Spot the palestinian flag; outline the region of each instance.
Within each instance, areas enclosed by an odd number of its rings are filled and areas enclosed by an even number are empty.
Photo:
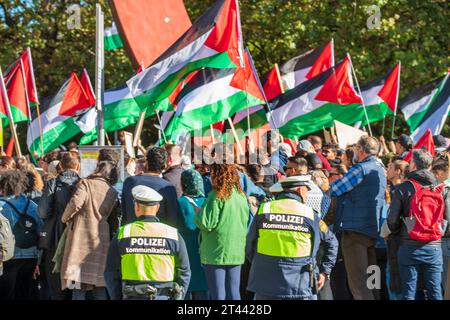
[[[30,116],[28,100],[24,74],[22,66],[19,60],[19,67],[14,69],[12,73],[8,74],[8,79],[6,82],[6,88],[8,96],[11,113],[14,123],[18,123],[28,121]]]
[[[141,110],[131,95],[128,87],[125,85],[123,86],[105,91],[104,96],[104,127],[106,132],[110,132],[122,129],[128,126],[135,124],[139,119]],[[88,144],[97,139],[97,112],[96,108],[91,108],[87,113],[75,120],[79,124],[80,128],[85,134],[80,140],[80,144]]]
[[[230,75],[232,69],[242,65],[243,49],[238,4],[238,0],[219,0],[204,14],[198,18],[190,28],[150,66],[142,72],[130,79],[127,83],[132,95],[143,110],[151,105],[153,109],[164,110],[164,105],[158,104],[169,96],[180,83],[192,72],[205,68],[211,69],[204,74],[211,78]],[[222,73],[217,69],[225,69]],[[167,110],[171,107],[166,105]]]
[[[404,161],[410,162],[412,158],[412,151],[415,149],[424,149],[428,151],[433,157],[436,155],[435,150],[435,146],[433,138],[433,135],[430,129],[426,129],[421,137],[420,135],[419,138],[415,144],[414,145],[412,150],[410,150],[406,157],[405,156]]]
[[[194,72],[178,94],[174,102],[176,106],[176,110],[174,118],[171,122],[166,130],[166,135],[170,136],[174,130],[192,131],[196,128],[204,128],[229,118],[233,115],[242,110],[264,103],[264,97],[259,87],[257,77],[252,68],[248,51],[244,55],[243,67],[224,69],[207,68]]]
[[[118,49],[123,47],[123,44],[118,31],[115,23],[113,23],[111,27],[104,30],[104,48],[106,51],[110,51]]]
[[[249,108],[245,109],[235,114],[233,118],[233,124],[236,129],[240,129],[245,132],[248,131],[248,128],[253,129],[257,129],[267,123],[266,109],[263,105],[259,105]],[[268,74],[264,83],[263,90],[267,100],[269,101],[275,98],[280,95],[284,92],[282,85],[280,81],[280,76],[278,68],[278,65],[275,65]]]
[[[349,57],[346,57],[343,61],[328,70],[290,90],[271,101],[271,111],[268,115],[271,124],[273,123],[284,137],[295,139],[301,136],[333,126],[333,121],[336,120],[348,124],[354,123],[356,119],[360,119],[363,114],[363,109],[357,107],[363,102],[353,87],[350,68],[351,67]]]
[[[80,81],[83,88],[91,106],[94,106],[96,102],[94,89],[93,89],[90,78],[86,69],[83,69],[82,75]]]
[[[42,104],[40,118],[41,118],[42,138],[40,136],[39,124],[36,110],[32,109],[31,119],[31,123],[28,128],[27,137],[27,144],[31,154],[37,153],[40,158],[43,155],[42,150],[44,154],[54,149],[68,140],[80,132],[78,125],[74,122],[74,116],[79,112],[90,107],[90,102],[80,81],[76,74],[72,73],[71,77],[65,82],[54,97],[46,101]],[[41,148],[41,138],[42,140],[42,149]]]
[[[5,72],[5,83],[8,83],[12,77],[14,77],[16,70],[22,67],[23,71],[25,84],[30,105],[30,106],[34,106],[39,102],[36,87],[33,69],[32,57],[30,48],[27,49],[20,58],[16,60],[13,64],[11,64]]]
[[[448,118],[450,111],[450,84],[449,77],[450,73],[447,74],[441,84],[438,88],[436,93],[428,105],[424,114],[414,131],[412,132],[411,137],[414,141],[418,140],[427,130],[431,130],[432,135],[436,135],[440,134]]]
[[[221,69],[208,68],[197,71],[195,74],[185,85],[175,100],[176,108],[174,117],[166,129],[165,136],[170,137],[176,130],[181,131],[194,131],[195,129],[208,128],[210,125],[229,118],[234,114],[243,109],[263,103],[264,99],[259,91],[258,87],[247,87],[247,91],[245,90],[246,82],[236,69]]]
[[[448,72],[447,75],[431,82],[420,88],[414,90],[400,101],[399,108],[402,112],[406,121],[410,128],[410,132],[414,132],[416,129],[422,122],[426,114],[428,114],[427,118],[431,115],[428,112],[432,106],[434,106],[433,111],[438,105],[434,104],[439,96],[448,96],[448,92],[443,91],[445,83],[448,77]]]
[[[283,64],[280,68],[281,77],[285,88],[288,90],[292,89],[302,83],[309,80],[332,67],[334,64],[334,44],[333,40],[324,46],[309,51],[301,55],[295,57]]]
[[[0,68],[0,116],[2,124],[2,127],[5,126],[5,122],[9,123],[8,113],[9,107],[9,103],[6,88],[4,81],[3,76]]]
[[[396,109],[400,85],[400,62],[396,66],[385,75],[372,81],[361,87],[361,92],[366,108],[368,117],[370,123],[384,119],[387,114],[392,115],[396,113]],[[363,126],[367,125],[367,120],[364,114],[362,118],[356,121],[360,121]],[[362,104],[359,108],[363,108]]]

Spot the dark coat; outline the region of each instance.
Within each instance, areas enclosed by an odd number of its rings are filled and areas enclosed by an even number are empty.
[[[152,188],[163,196],[157,216],[162,222],[174,227],[177,227],[177,220],[180,214],[180,210],[178,204],[176,190],[173,184],[158,176],[142,175],[138,176],[133,176],[126,179],[123,186],[122,197],[122,202],[121,200],[123,218],[122,225],[130,223],[136,220],[134,209],[134,201],[131,192],[132,188],[139,185],[143,185]]]
[[[417,241],[410,239],[406,226],[402,221],[402,217],[407,217],[410,212],[410,204],[415,191],[413,184],[408,181],[406,181],[401,184],[397,185],[394,190],[387,220],[388,226],[391,232],[400,236],[401,240],[414,245],[423,245],[423,242]],[[407,177],[409,179],[413,179],[423,186],[436,186],[439,184],[437,180],[431,172],[427,170],[418,170],[410,173]],[[450,222],[450,193],[448,188],[444,188],[443,195],[445,203],[444,219]],[[428,243],[431,244],[439,244],[441,240],[439,240]],[[450,236],[448,227],[445,236]]]
[[[55,178],[49,180],[46,184],[39,202],[38,205],[38,210],[40,217],[44,220],[44,224],[40,239],[40,248],[51,250],[56,250],[58,243],[65,228],[65,224],[61,223],[61,218],[64,211],[71,198],[77,184],[80,179],[79,175],[74,171],[68,170],[61,173]]]
[[[182,196],[183,192],[181,182],[181,175],[183,171],[184,171],[180,164],[176,166],[170,167],[167,171],[163,173],[163,178],[173,184],[175,187],[177,195],[178,198]]]

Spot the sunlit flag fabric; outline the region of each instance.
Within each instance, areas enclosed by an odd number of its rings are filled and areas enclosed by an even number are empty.
[[[422,136],[420,136],[416,143],[414,145],[412,150],[410,150],[406,157],[404,159],[405,161],[410,162],[412,158],[412,151],[415,149],[424,149],[428,151],[434,158],[435,154],[435,148],[432,131],[429,129],[427,129]]]
[[[263,103],[264,99],[259,89],[251,69],[247,63],[244,68],[217,69],[213,68],[207,68],[197,71],[185,85],[176,98],[174,102],[176,106],[175,115],[166,128],[165,132],[168,137],[172,135],[175,131],[193,131],[198,128],[199,129],[205,128],[220,121],[225,120],[241,110]]]
[[[44,102],[41,106],[40,113],[42,133],[43,152],[46,153],[52,150],[68,140],[80,132],[79,126],[75,123],[74,118],[77,113],[85,109],[90,107],[89,99],[86,94],[79,79],[75,73],[72,73],[71,77],[65,82],[54,97]],[[27,144],[31,154],[37,153],[39,157],[43,155],[41,150],[38,119],[36,110],[32,110],[31,119],[31,123],[28,128],[27,137]]]
[[[96,101],[95,97],[95,93],[88,73],[86,69],[83,69],[82,75],[80,79],[80,82],[83,88],[84,89],[89,101],[90,106],[94,106]]]
[[[333,126],[333,119],[348,124],[353,124],[356,119],[360,119],[364,111],[358,107],[362,102],[361,98],[356,92],[353,86],[350,69],[350,61],[347,56],[343,61],[328,70],[290,90],[271,101],[271,110],[268,114],[269,122],[279,129],[280,133],[285,137],[295,139],[301,136]]]
[[[130,79],[127,84],[138,105],[143,109],[167,98],[184,78],[194,71],[204,68],[224,69],[229,70],[238,66],[242,63],[243,55],[242,39],[238,4],[237,0],[219,0],[205,13],[197,19],[191,27],[149,67],[139,74]],[[152,107],[160,110],[164,109],[161,107]]]
[[[0,74],[0,116],[2,125],[0,125],[0,129],[3,133],[3,126],[5,122],[9,124],[8,116],[8,112],[7,95],[6,88],[4,84],[4,80],[2,74]]]
[[[105,50],[110,51],[124,47],[122,42],[115,23],[113,23],[111,27],[104,30],[104,46]]]
[[[104,127],[106,132],[110,132],[122,129],[133,124],[137,123],[141,112],[141,109],[131,95],[128,87],[125,85],[120,87],[108,90],[104,92]],[[80,144],[87,144],[97,139],[97,112],[96,108],[92,108],[85,114],[76,120],[81,130],[86,134],[80,139]]]
[[[257,105],[240,111],[234,115],[233,119],[233,123],[236,129],[236,130],[241,129],[241,132],[247,132],[249,127],[252,131],[259,128],[268,122],[266,114],[267,108],[263,105]],[[271,100],[283,93],[282,83],[280,81],[279,71],[277,66],[274,66],[271,70],[267,75],[264,84],[263,89],[267,100]]]
[[[368,119],[370,123],[384,119],[386,115],[391,115],[395,114],[398,97],[400,82],[399,84],[400,74],[400,64],[398,64],[385,75],[374,80],[361,87],[361,93],[366,107]],[[358,119],[364,127],[367,123],[365,115],[360,119]],[[359,108],[363,108],[362,104]]]
[[[433,104],[433,103],[439,95],[448,76],[448,75],[434,80],[427,84],[419,88],[415,89],[405,97],[400,100],[399,105],[399,110],[401,110],[410,129],[410,132],[414,132],[414,130],[418,127],[425,115]],[[443,94],[445,95],[445,91]]]
[[[14,123],[18,123],[28,121],[30,116],[29,112],[29,108],[26,89],[25,84],[25,79],[23,69],[19,62],[19,67],[13,69],[12,73],[8,74],[8,80],[6,80],[6,88],[9,100],[11,113]]]
[[[411,137],[413,141],[417,141],[427,130],[431,130],[431,132],[434,136],[440,134],[448,118],[450,110],[450,87],[449,74],[448,72],[445,78],[444,78],[432,100],[428,105],[424,114],[414,131],[412,132]]]
[[[5,83],[8,83],[11,77],[14,76],[16,70],[22,66],[24,75],[28,98],[30,106],[34,106],[38,101],[38,97],[35,82],[34,76],[32,59],[31,52],[30,48],[26,48],[28,49],[22,54],[22,56],[18,59],[5,70]]]
[[[285,87],[288,90],[292,89],[302,83],[309,80],[330,68],[334,65],[334,55],[333,40],[326,44],[326,45],[309,51],[301,55],[295,57],[283,64],[280,68],[281,77]]]

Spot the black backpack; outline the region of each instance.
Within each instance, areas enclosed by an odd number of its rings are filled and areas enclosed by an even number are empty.
[[[13,233],[15,237],[15,246],[22,249],[26,249],[37,245],[38,243],[39,235],[37,223],[35,219],[27,214],[27,212],[30,202],[27,198],[27,203],[22,213],[10,202],[6,200],[1,200],[8,204],[16,213],[18,216],[18,220],[12,229]]]

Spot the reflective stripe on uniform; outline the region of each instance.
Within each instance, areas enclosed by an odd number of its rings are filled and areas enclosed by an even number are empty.
[[[309,257],[312,253],[313,247],[314,233],[312,223],[314,216],[313,210],[305,205],[295,200],[289,199],[282,199],[264,203],[260,208],[258,214],[260,219],[259,230],[259,235],[257,247],[257,252],[261,254],[278,257],[295,258]]]
[[[174,267],[175,265],[174,256],[167,255],[147,254],[127,254],[122,256],[121,262],[122,266],[122,280],[137,281],[145,281],[166,282],[173,281],[175,273]]]
[[[173,246],[168,244],[178,241],[178,233],[177,229],[158,222],[151,222],[137,221],[121,228],[118,236],[121,255],[121,266],[122,280],[137,281],[144,281],[167,282],[173,281],[175,276],[175,262]]]

